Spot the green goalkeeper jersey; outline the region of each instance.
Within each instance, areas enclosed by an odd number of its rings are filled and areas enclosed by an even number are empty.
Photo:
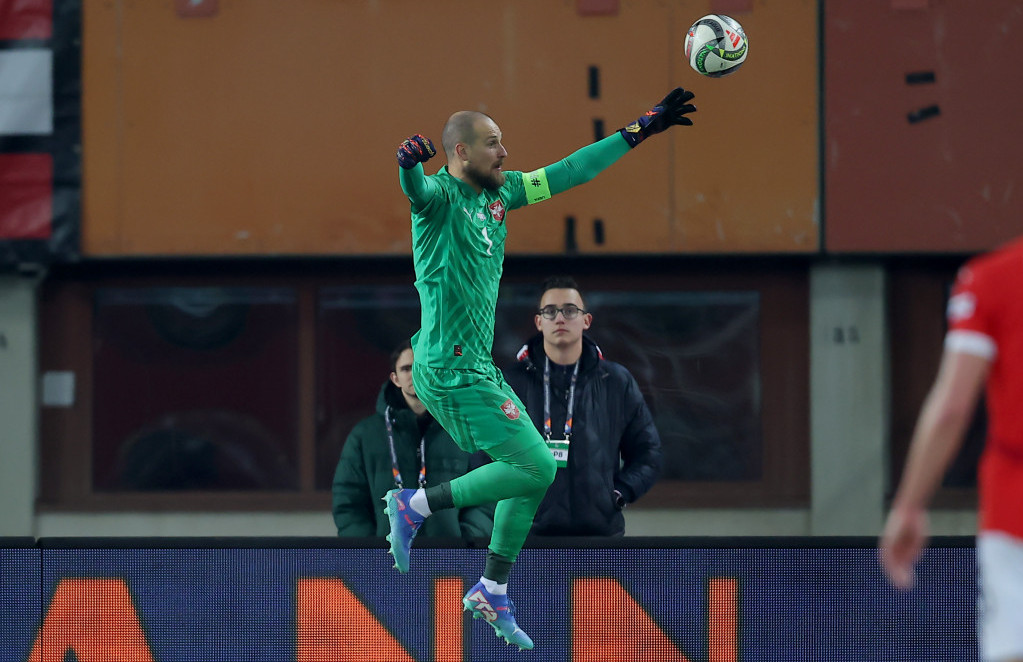
[[[399,172],[400,183],[411,204],[414,267],[421,306],[421,327],[412,340],[415,362],[434,368],[475,369],[491,364],[496,307],[505,250],[506,218],[510,210],[545,200],[562,191],[590,180],[629,150],[629,144],[616,133],[575,152],[561,161],[532,172],[506,171],[504,184],[497,190],[484,189],[479,194],[468,184],[450,175],[445,166],[437,174],[426,176],[421,164]]]

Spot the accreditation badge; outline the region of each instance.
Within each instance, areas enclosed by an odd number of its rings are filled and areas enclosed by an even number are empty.
[[[569,452],[569,439],[565,438],[563,439],[546,439],[545,442],[552,455],[556,461],[557,468],[567,468],[567,464]]]

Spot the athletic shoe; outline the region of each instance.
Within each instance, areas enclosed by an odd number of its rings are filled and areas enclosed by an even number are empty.
[[[471,588],[462,600],[464,609],[472,612],[472,617],[485,619],[494,629],[498,637],[503,638],[507,644],[513,644],[519,647],[519,651],[533,648],[533,642],[527,634],[519,628],[515,620],[515,607],[512,601],[505,595],[495,595],[488,592],[481,582]]]
[[[384,512],[388,515],[390,526],[390,532],[385,539],[390,542],[390,548],[388,552],[394,557],[395,561],[394,567],[404,574],[409,571],[410,548],[414,538],[425,517],[410,507],[409,501],[415,492],[415,489],[393,489],[382,498],[386,504]]]

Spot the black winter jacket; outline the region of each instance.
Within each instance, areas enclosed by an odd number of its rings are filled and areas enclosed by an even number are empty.
[[[662,464],[661,443],[653,419],[634,378],[624,366],[604,359],[595,343],[585,336],[576,388],[572,431],[567,468],[560,468],[536,514],[531,532],[536,535],[559,536],[624,536],[624,517],[616,502],[615,489],[622,494],[626,503],[631,503],[647,492],[657,480]],[[522,348],[517,363],[505,370],[505,379],[519,396],[536,428],[543,433],[544,400],[543,395],[544,352],[542,334],[538,334]],[[553,438],[563,437],[567,397],[564,389],[552,389],[551,406]]]
[[[390,406],[399,467],[405,487],[416,487],[420,467],[419,452],[420,430],[417,416],[408,407],[399,389],[388,380],[378,395],[377,412],[356,424],[345,442],[333,479],[333,516],[340,536],[385,536],[389,531],[389,522],[381,499],[395,484],[384,416],[386,408]],[[469,455],[461,449],[431,416],[425,432],[425,444],[428,486],[454,479],[489,460],[483,453]],[[489,538],[492,532],[494,505],[488,504],[483,506],[443,510],[435,513],[424,522],[417,536],[436,537]]]

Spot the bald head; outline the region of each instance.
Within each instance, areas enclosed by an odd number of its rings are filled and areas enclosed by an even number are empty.
[[[447,170],[450,175],[472,186],[478,193],[484,189],[495,190],[501,187],[505,182],[505,176],[502,170],[504,160],[508,153],[501,142],[502,134],[496,123],[486,114],[476,111],[460,111],[453,114],[445,125],[442,136],[442,142],[447,158]]]
[[[492,119],[485,114],[477,111],[458,111],[449,118],[443,130],[442,137],[442,143],[448,159],[452,160],[455,154],[455,148],[458,143],[473,143],[476,138],[476,127],[479,122]]]

